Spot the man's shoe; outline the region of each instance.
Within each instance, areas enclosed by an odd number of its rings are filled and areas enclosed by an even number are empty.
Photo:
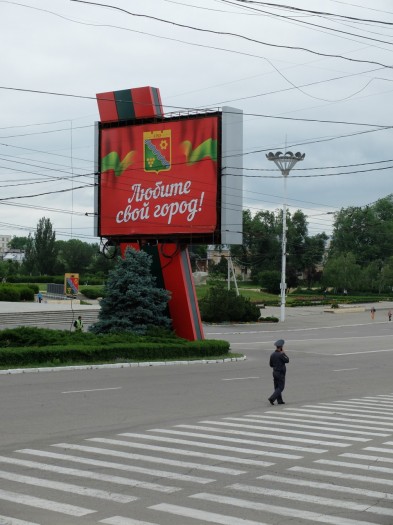
[[[271,405],[274,405],[274,401],[270,398],[268,398],[268,402],[269,401]]]
[[[278,404],[285,404],[285,402],[283,401],[278,401]]]

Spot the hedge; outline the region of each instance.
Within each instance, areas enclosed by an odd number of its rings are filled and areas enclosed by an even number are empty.
[[[153,360],[196,358],[202,359],[214,356],[226,356],[229,352],[229,342],[220,340],[188,341],[183,340],[180,344],[176,342],[170,343],[166,342],[162,343],[120,343],[109,346],[104,344],[88,345],[77,344],[72,346],[50,346],[30,348],[26,347],[0,348],[0,367],[34,365],[51,362],[61,363],[80,362],[91,363],[103,361],[113,362],[120,359],[129,361],[138,360],[148,361]]]
[[[23,301],[34,301],[34,294],[39,292],[39,290],[37,286],[33,284],[25,284],[27,285],[19,284],[12,284],[6,283],[4,284],[0,284],[0,301],[16,302]]]

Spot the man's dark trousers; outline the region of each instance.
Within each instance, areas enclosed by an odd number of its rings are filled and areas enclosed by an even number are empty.
[[[282,402],[282,393],[285,387],[285,375],[283,374],[277,373],[273,373],[274,388],[275,390],[270,399],[273,401],[277,399],[278,403]]]

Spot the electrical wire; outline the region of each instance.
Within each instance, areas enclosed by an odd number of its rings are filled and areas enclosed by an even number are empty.
[[[283,49],[307,52],[319,56],[341,59],[342,60],[359,63],[365,63],[378,65],[392,70],[393,66],[381,63],[381,62],[362,59],[355,59],[342,55],[332,54],[315,51],[311,49],[298,46],[291,46],[280,44],[275,44],[259,40],[232,32],[218,31],[184,24],[149,15],[131,12],[125,9],[113,5],[94,2],[90,2],[86,0],[70,0],[73,2],[116,10],[138,18],[145,18],[169,25],[192,30],[193,31],[218,35],[223,36],[230,36],[249,42],[266,46]]]

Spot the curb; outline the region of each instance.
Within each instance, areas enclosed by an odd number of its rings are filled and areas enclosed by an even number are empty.
[[[164,366],[184,365],[201,364],[213,364],[231,362],[245,361],[247,359],[245,355],[244,357],[212,360],[173,361],[153,362],[135,362],[137,363],[129,362],[112,364],[90,365],[81,365],[58,367],[22,368],[14,369],[0,370],[0,375],[7,375],[29,373],[56,372],[64,371],[81,370],[113,369],[116,368],[137,368],[141,367]]]

